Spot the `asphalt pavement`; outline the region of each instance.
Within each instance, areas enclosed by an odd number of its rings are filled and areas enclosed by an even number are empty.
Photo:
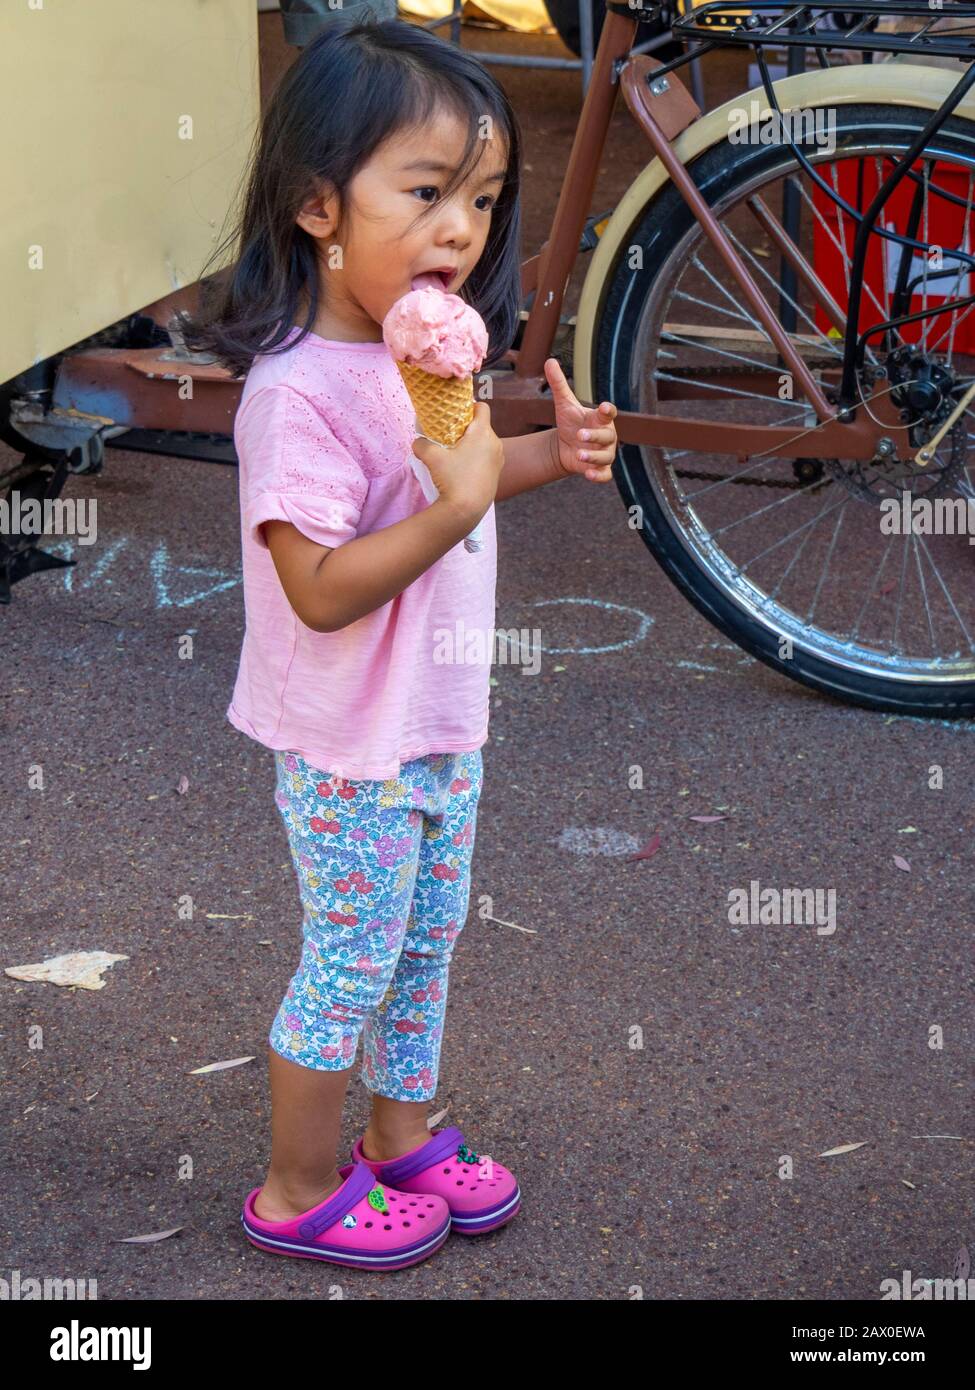
[[[454,954],[437,1111],[518,1174],[525,1206],[511,1226],[475,1241],[452,1240],[431,1262],[388,1276],[342,1273],[347,1296],[493,1298],[655,1298],[877,1298],[884,1277],[949,1277],[958,1248],[972,1239],[972,726],[878,715],[826,701],[745,658],[686,605],[627,526],[616,488],[573,479],[499,504],[498,628],[526,628],[545,649],[537,675],[497,662],[469,917]],[[273,797],[272,755],[224,721],[243,629],[235,469],[111,449],[104,475],[69,483],[70,495],[98,498],[99,538],[72,569],[19,584],[4,620],[4,967],[80,949],[122,954],[97,992],[3,979],[4,1268],[97,1278],[100,1298],[277,1298],[329,1289],[337,1271],[253,1251],[238,1226],[241,1198],[262,1176],[268,1149],[267,1028],[297,960],[301,907]],[[728,892],[752,883],[835,891],[835,932],[808,925],[732,926]],[[367,1118],[367,1094],[353,1080],[343,1133],[350,1143]],[[116,1241],[177,1225],[181,1233],[148,1248]],[[254,1062],[197,1077],[192,1068],[249,1054]],[[626,862],[657,833],[661,844],[652,858]],[[944,768],[944,789],[928,789],[930,765]],[[817,1154],[853,1142],[865,1147],[826,1160]],[[192,923],[177,915],[184,894],[195,900]],[[179,657],[183,635],[193,635],[193,659]]]

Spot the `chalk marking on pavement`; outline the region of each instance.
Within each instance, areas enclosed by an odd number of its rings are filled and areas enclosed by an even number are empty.
[[[187,607],[240,584],[242,580],[241,572],[233,573],[217,568],[173,564],[169,557],[167,543],[161,542],[149,559],[149,572],[153,582],[156,608]],[[62,573],[65,592],[90,589],[100,578],[130,541],[130,537],[122,536],[112,542],[94,558],[91,566],[66,568]],[[172,597],[171,588],[179,578],[197,579],[201,576],[219,581],[181,598]],[[74,559],[75,547],[74,541],[66,540],[44,547],[66,559]],[[107,578],[104,583],[112,585],[112,578]]]
[[[232,576],[225,571],[210,567],[180,566],[170,566],[167,545],[162,541],[150,559],[150,571],[154,580],[158,607],[186,607],[214,594],[224,591],[241,583],[242,575]],[[221,581],[182,599],[172,599],[163,573],[168,566],[174,574],[186,576],[204,576],[210,578],[222,577]]]
[[[953,732],[960,733],[975,733],[975,722],[919,716],[895,715],[888,714],[882,711],[874,711],[875,714],[883,715],[885,725],[897,721],[914,722],[929,726],[935,725],[949,729]]]
[[[565,603],[588,605],[604,610],[626,613],[636,616],[640,621],[640,629],[636,635],[620,642],[594,647],[566,647],[560,648],[541,646],[540,650],[549,654],[568,654],[572,655],[597,654],[623,650],[643,640],[655,620],[651,616],[636,608],[591,598],[573,597],[563,597],[554,599],[537,601],[531,606],[536,607]]]
[[[114,560],[119,552],[128,542],[128,537],[123,537],[108,545],[105,550],[97,555],[90,569],[86,566],[81,572],[75,566],[62,570],[64,582],[65,591],[71,593],[75,587],[74,580],[79,573],[87,576],[76,585],[80,589],[87,589],[101,576],[104,571]],[[68,540],[49,545],[44,545],[45,549],[66,559],[74,559],[75,545],[73,541]]]

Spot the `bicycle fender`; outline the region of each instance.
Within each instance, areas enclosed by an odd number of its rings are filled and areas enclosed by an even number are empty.
[[[920,64],[891,61],[868,65],[852,64],[782,78],[772,83],[780,110],[861,103],[887,103],[937,110],[956,86],[961,71]],[[582,402],[593,402],[592,358],[598,313],[605,285],[620,254],[620,248],[652,198],[669,179],[665,165],[655,156],[628,188],[606,224],[595,249],[582,287],[573,342],[573,391]],[[752,111],[752,101],[757,103],[759,121],[772,113],[762,85],[737,95],[690,125],[672,143],[672,149],[684,165],[727,138],[736,111]],[[970,91],[952,114],[975,120],[975,91]]]

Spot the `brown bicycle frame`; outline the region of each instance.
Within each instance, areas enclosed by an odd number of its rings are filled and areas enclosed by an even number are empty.
[[[843,424],[755,283],[749,271],[671,147],[670,140],[702,113],[673,72],[667,75],[667,90],[651,97],[648,85],[660,63],[647,55],[629,56],[639,22],[608,9],[551,231],[540,253],[522,264],[522,293],[536,292],[519,347],[506,354],[514,369],[493,374],[492,424],[502,437],[555,423],[554,408],[543,371],[559,322],[565,289],[575,263],[619,86],[630,110],[779,353],[797,388],[823,423],[815,432],[796,439],[796,428],[716,424],[655,413],[620,411],[615,419],[618,436],[623,443],[658,445],[717,454],[733,452],[742,460],[761,452],[789,458],[873,459],[879,439],[888,431],[901,458],[913,456],[906,432],[887,394],[879,394],[874,404],[877,421],[860,411],[858,420]],[[750,211],[840,331],[846,331],[846,317],[766,204],[758,196],[748,199]],[[665,399],[700,394],[692,388],[669,383]],[[768,394],[778,396],[778,372],[768,386]],[[762,391],[750,375],[747,389]]]

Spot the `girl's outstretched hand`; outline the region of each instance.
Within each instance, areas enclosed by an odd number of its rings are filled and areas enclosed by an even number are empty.
[[[616,405],[604,401],[597,410],[585,407],[575,397],[557,359],[551,356],[544,363],[545,376],[551,388],[556,412],[557,450],[558,464],[566,475],[584,474],[592,482],[605,482],[610,480],[618,445],[617,433],[613,421],[617,413]]]

